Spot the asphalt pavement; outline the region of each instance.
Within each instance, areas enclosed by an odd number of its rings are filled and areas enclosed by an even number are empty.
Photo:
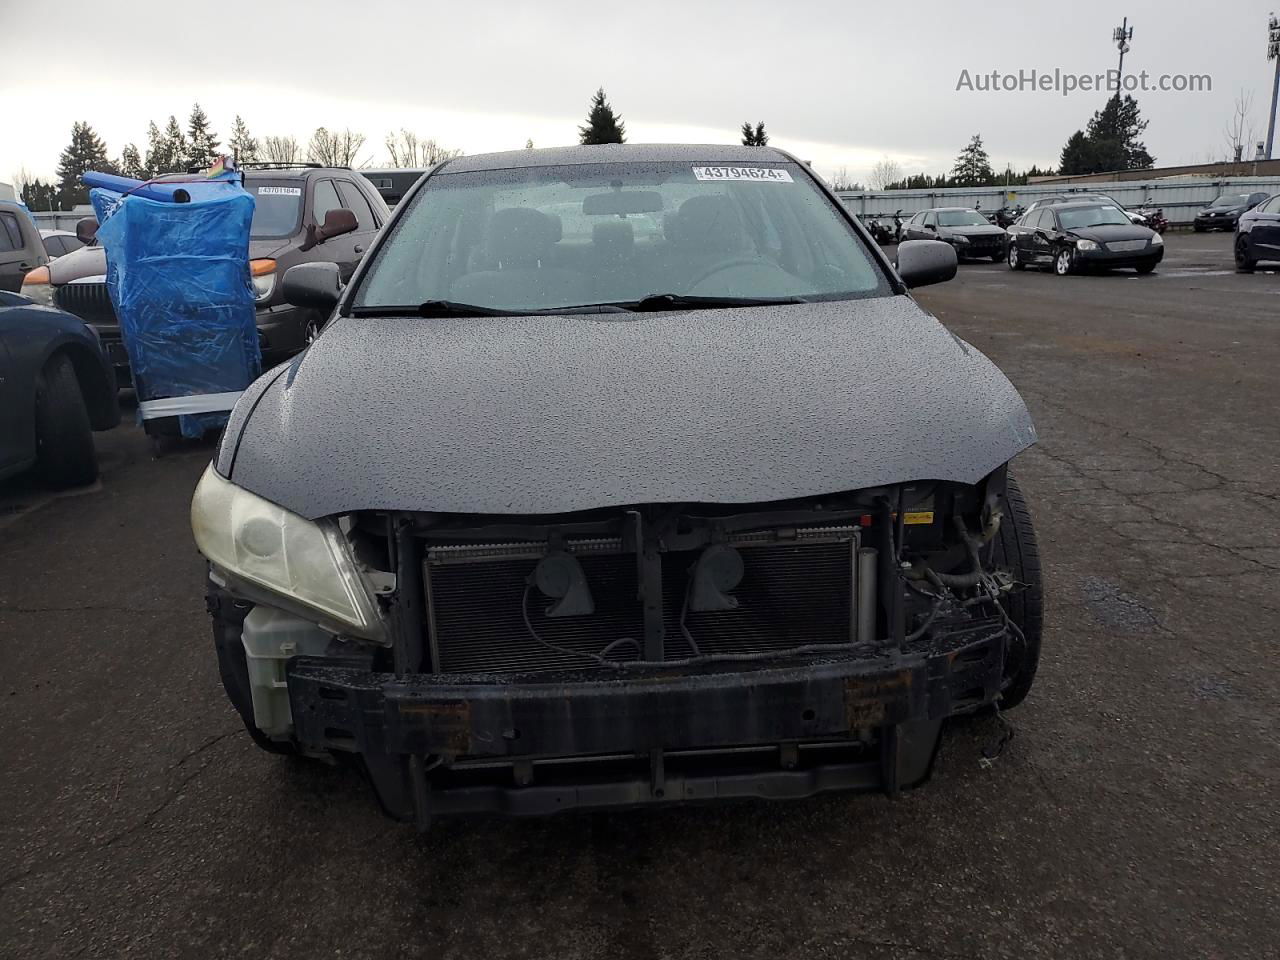
[[[1028,400],[1042,440],[1014,465],[1035,515],[1045,566],[1048,613],[1041,675],[1027,703],[1007,715],[1016,735],[994,762],[982,755],[1001,730],[990,715],[951,725],[932,781],[903,797],[831,796],[806,801],[566,815],[544,820],[445,820],[424,836],[381,817],[366,786],[348,771],[266,755],[250,744],[219,685],[187,512],[190,493],[213,448],[196,443],[155,461],[132,421],[98,439],[104,475],[93,489],[53,498],[21,478],[0,487],[0,957],[529,957],[1216,958],[1276,957],[1280,915],[1280,690],[1275,641],[1280,625],[1280,273],[1234,274],[1227,235],[1168,234],[1168,258],[1155,274],[1060,277],[988,264],[962,265],[957,281],[920,291],[920,300],[950,328],[999,363]]]

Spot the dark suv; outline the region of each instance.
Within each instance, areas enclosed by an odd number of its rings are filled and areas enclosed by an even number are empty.
[[[279,280],[290,266],[310,262],[336,263],[342,278],[349,278],[390,211],[370,182],[350,169],[302,165],[262,164],[252,166],[244,172],[244,187],[256,198],[249,249],[250,263],[257,300],[257,322],[264,366],[271,366],[297,353],[312,339],[326,317],[322,311],[286,304]],[[97,329],[112,359],[121,386],[131,383],[127,357],[105,281],[106,263],[104,248],[94,243],[29,273],[23,283],[23,293],[42,303],[52,303],[84,319]]]

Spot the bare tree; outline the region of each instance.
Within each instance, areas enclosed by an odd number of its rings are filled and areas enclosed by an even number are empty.
[[[873,166],[869,179],[872,189],[882,191],[888,188],[890,184],[898,182],[902,179],[902,170],[900,164],[885,156]]]
[[[297,163],[301,158],[301,148],[293,136],[267,136],[262,139],[259,150],[259,159],[269,162],[288,164]]]
[[[17,196],[21,197],[26,187],[37,179],[23,166],[19,166],[19,168],[11,175],[12,185]]]
[[[1252,149],[1255,133],[1251,117],[1253,93],[1242,89],[1236,99],[1232,116],[1224,128],[1224,137],[1227,153],[1225,159],[1238,163],[1247,158],[1244,151]]]
[[[833,191],[842,192],[861,191],[863,189],[862,185],[852,180],[849,174],[847,166],[842,166],[833,173],[830,185]]]
[[[307,154],[309,160],[327,166],[357,167],[356,158],[365,141],[364,134],[354,133],[348,128],[341,131],[331,131],[322,126],[315,130],[308,145]]]
[[[415,132],[402,129],[397,133],[388,133],[384,143],[390,156],[390,166],[401,168],[431,167],[438,163],[461,155],[463,151],[445,148],[432,138],[421,139]]]

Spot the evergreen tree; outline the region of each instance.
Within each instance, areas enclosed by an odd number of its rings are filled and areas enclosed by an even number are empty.
[[[20,195],[22,201],[29,209],[49,211],[59,209],[59,191],[55,184],[35,179],[23,183]]]
[[[149,174],[144,167],[137,146],[131,143],[124,147],[117,165],[121,175],[142,180],[150,179]]]
[[[232,130],[226,146],[237,163],[257,161],[259,148],[257,139],[251,135],[246,125],[238,114],[234,118]]]
[[[759,121],[753,128],[750,122],[744,122],[741,128],[742,140],[742,144],[746,146],[763,146],[767,145],[769,138],[765,130],[763,121]]]
[[[1154,165],[1154,159],[1139,139],[1149,122],[1141,118],[1136,100],[1128,94],[1122,98],[1117,94],[1109,100],[1103,110],[1096,113],[1089,123],[1087,134],[1094,145],[1098,160],[1107,164],[1103,169],[1111,170],[1148,168]]]
[[[108,158],[105,145],[87,122],[74,122],[70,144],[62,151],[57,169],[59,204],[66,209],[72,209],[75,205],[88,203],[88,189],[79,180],[85,171],[115,172],[115,168]]]
[[[1122,97],[1118,94],[1109,99],[1102,110],[1095,112],[1084,131],[1077,131],[1069,138],[1063,149],[1060,165],[1061,174],[1088,174],[1113,171],[1149,168],[1154,165],[1154,159],[1139,138],[1148,125],[1148,121],[1142,119],[1136,100],[1128,95]]]
[[[1095,160],[1096,156],[1092,142],[1083,131],[1077,130],[1068,139],[1062,150],[1059,162],[1060,172],[1064,175],[1080,174],[1093,172],[1096,168]]]
[[[952,171],[952,180],[954,186],[980,186],[990,184],[995,176],[990,164],[989,157],[984,147],[980,134],[974,134],[970,141],[958,156]]]
[[[579,127],[580,143],[585,145],[592,144],[625,143],[625,125],[621,117],[615,115],[606,98],[605,92],[600,87],[592,99],[586,125]]]
[[[144,166],[152,177],[175,172],[185,172],[188,153],[188,146],[184,135],[174,116],[171,115],[163,132],[153,122],[149,125],[148,138],[149,144]]]
[[[208,168],[219,155],[217,134],[212,130],[208,117],[197,101],[193,105],[188,121],[185,160],[186,166],[190,168]]]

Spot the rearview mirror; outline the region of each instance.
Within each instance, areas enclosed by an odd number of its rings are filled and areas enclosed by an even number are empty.
[[[76,225],[75,232],[77,239],[83,244],[87,245],[93,242],[99,227],[99,224],[96,218],[89,217],[79,220]]]
[[[907,240],[900,244],[897,251],[897,271],[904,284],[910,289],[952,280],[957,273],[958,261],[956,251],[950,244],[932,240]]]
[[[583,211],[585,215],[633,214],[659,212],[663,209],[663,198],[661,193],[654,191],[630,191],[624,192],[617,191],[588,195],[583,202]]]
[[[306,240],[300,249],[304,251],[323,243],[330,239],[355,231],[358,225],[354,213],[346,207],[328,210],[322,225],[308,227]]]
[[[314,308],[326,312],[331,311],[338,301],[341,291],[339,265],[329,262],[316,262],[296,265],[285,271],[282,282],[283,295],[286,301],[294,306]]]

